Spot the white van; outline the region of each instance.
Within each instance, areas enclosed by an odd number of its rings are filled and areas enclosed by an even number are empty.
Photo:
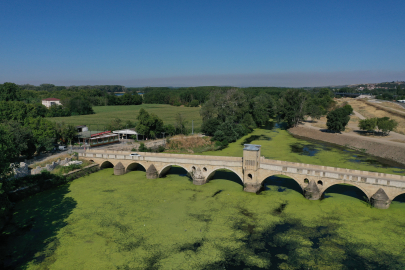
[[[68,149],[67,148],[66,146],[65,146],[59,146],[59,150],[63,151]]]

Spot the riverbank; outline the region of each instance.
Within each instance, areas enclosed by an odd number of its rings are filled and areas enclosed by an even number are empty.
[[[368,154],[378,157],[391,160],[398,163],[405,165],[405,144],[395,143],[397,144],[389,143],[385,141],[378,142],[365,139],[359,136],[353,136],[348,134],[344,134],[330,133],[315,129],[303,127],[295,127],[288,130],[290,134],[296,137],[303,138],[311,139],[335,144],[351,148],[357,150],[361,150]]]

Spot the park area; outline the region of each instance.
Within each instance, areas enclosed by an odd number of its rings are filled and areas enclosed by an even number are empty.
[[[192,126],[192,121],[194,121],[194,131],[199,133],[202,122],[202,119],[200,115],[200,107],[188,107],[178,106],[180,107],[162,104],[143,104],[141,105],[115,106],[94,106],[93,109],[96,114],[86,115],[82,115],[66,117],[49,117],[46,119],[57,123],[62,122],[76,126],[81,125],[86,125],[91,130],[103,130],[103,127],[115,119],[118,118],[125,122],[129,120],[132,122],[137,122],[138,111],[143,108],[150,114],[156,114],[159,118],[163,120],[164,124],[175,124],[175,117],[178,113],[182,114],[188,122],[185,127],[191,130]]]

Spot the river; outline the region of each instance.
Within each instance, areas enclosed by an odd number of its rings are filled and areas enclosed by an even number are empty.
[[[202,186],[194,186],[182,168],[172,168],[166,177],[152,180],[146,179],[144,171],[134,171],[121,176],[113,176],[113,169],[107,169],[76,180],[69,184],[35,195],[16,204],[12,221],[2,235],[1,251],[7,269],[51,269],[405,269],[405,196],[399,196],[386,211],[370,207],[360,189],[347,185],[336,185],[327,190],[322,200],[310,201],[303,197],[299,186],[291,179],[280,176],[264,180],[264,190],[258,195],[244,192],[240,179],[233,172],[219,171],[210,182]],[[403,173],[403,168],[399,165],[376,159],[363,153],[321,143],[301,140],[293,137],[284,130],[276,129],[258,130],[220,151],[204,154],[229,155],[240,156],[243,142],[262,144],[262,155],[270,158],[348,168],[355,168],[394,173]]]

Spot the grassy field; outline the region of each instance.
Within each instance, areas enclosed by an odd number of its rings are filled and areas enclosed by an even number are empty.
[[[146,179],[145,172],[135,171],[119,176],[113,175],[113,169],[106,169],[99,172],[80,178],[69,184],[37,194],[16,204],[12,220],[0,239],[0,259],[8,269],[201,269],[392,269],[405,269],[404,245],[405,204],[395,200],[387,210],[372,209],[361,197],[357,190],[345,185],[328,189],[326,199],[319,201],[311,201],[304,198],[299,190],[299,186],[291,179],[274,177],[265,181],[266,190],[259,195],[243,192],[243,188],[232,173],[218,172],[210,182],[201,186],[196,186],[186,177],[173,173],[158,179]]]
[[[107,124],[115,118],[119,118],[124,121],[129,120],[133,122],[137,122],[136,118],[140,109],[144,108],[147,112],[155,114],[163,120],[165,124],[175,124],[175,117],[177,113],[182,113],[188,122],[187,128],[191,129],[192,124],[192,120],[194,120],[194,131],[199,132],[202,123],[202,119],[199,113],[200,109],[199,107],[179,107],[161,104],[143,104],[141,105],[117,106],[97,106],[93,107],[95,114],[91,115],[86,115],[66,117],[60,117],[46,118],[49,120],[55,122],[63,122],[74,125],[87,125],[92,130],[103,130],[103,126]]]

